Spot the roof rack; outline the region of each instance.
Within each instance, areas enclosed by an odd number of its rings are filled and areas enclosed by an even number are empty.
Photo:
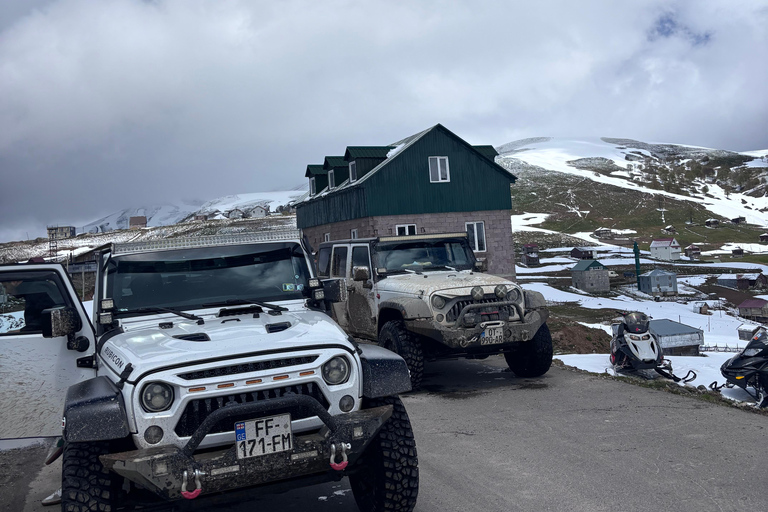
[[[124,254],[150,251],[219,246],[275,241],[292,240],[301,240],[301,234],[299,230],[281,230],[265,232],[207,236],[144,241],[137,242],[119,243],[113,245],[112,254]]]
[[[430,239],[434,239],[450,237],[468,237],[467,232],[455,232],[453,233],[444,233],[413,235],[389,236],[379,238],[379,242],[401,241],[414,240]]]

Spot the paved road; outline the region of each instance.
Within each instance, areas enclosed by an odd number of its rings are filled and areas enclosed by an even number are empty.
[[[420,461],[421,486],[417,512],[482,510],[489,511],[629,511],[668,510],[680,512],[767,510],[763,485],[768,468],[766,444],[766,417],[671,394],[557,368],[540,379],[517,379],[504,370],[503,358],[493,358],[483,361],[452,361],[428,365],[424,391],[404,397],[415,430]],[[284,512],[311,510],[318,512],[357,511],[346,481],[294,491],[219,510],[242,512],[263,509],[278,509]],[[17,483],[23,488],[31,481],[23,511],[51,510],[37,506],[38,500],[56,485],[55,469]],[[22,510],[22,502],[16,501],[5,509]],[[0,504],[7,494],[0,488]]]

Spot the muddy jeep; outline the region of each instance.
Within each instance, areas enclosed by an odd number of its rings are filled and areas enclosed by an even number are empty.
[[[377,346],[358,344],[339,328],[326,311],[325,293],[299,232],[117,244],[107,247],[99,254],[92,325],[61,264],[0,265],[0,296],[4,301],[0,338],[4,343],[0,438],[64,435],[62,511],[112,511],[122,506],[196,498],[203,510],[218,502],[242,501],[251,495],[348,478],[360,510],[413,510],[418,492],[418,462],[409,418],[397,394],[411,389],[406,363],[396,354]]]
[[[546,323],[548,315],[543,296],[537,292],[524,290],[511,280],[479,272],[482,268],[470,247],[465,233],[448,233],[345,240],[321,243],[317,252],[318,274],[322,279],[344,279],[348,290],[347,300],[332,305],[333,315],[341,327],[353,336],[373,341],[401,355],[408,364],[413,389],[420,387],[425,360],[460,357],[481,358],[502,352],[511,370],[519,377],[537,377],[547,372],[552,362],[552,339]]]

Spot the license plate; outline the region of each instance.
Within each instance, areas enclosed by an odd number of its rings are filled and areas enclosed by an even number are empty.
[[[235,423],[235,427],[238,459],[243,459],[292,450],[292,434],[290,413],[276,416]]]
[[[482,345],[496,344],[503,343],[503,327],[493,327],[491,328],[487,328],[482,334],[480,340]]]

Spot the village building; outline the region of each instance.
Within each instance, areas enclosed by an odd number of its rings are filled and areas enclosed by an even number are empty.
[[[732,257],[736,258],[740,258],[744,256],[744,252],[742,248],[740,247],[735,247],[732,251]]]
[[[649,332],[656,337],[661,349],[663,355],[698,356],[700,348],[703,344],[704,340],[704,335],[703,330],[667,319],[655,319],[649,321]]]
[[[208,216],[205,214],[197,214],[193,216],[193,221],[198,221],[200,222],[208,220]]]
[[[739,339],[747,341],[751,340],[760,330],[765,330],[765,327],[759,324],[745,322],[739,325],[737,329]]]
[[[731,223],[735,224],[739,224],[747,222],[746,221],[745,217],[741,216],[734,218],[731,219]]]
[[[571,257],[577,259],[595,259],[595,254],[594,250],[590,247],[575,247],[571,250],[570,255]]]
[[[571,269],[572,275],[572,286],[578,289],[590,292],[605,292],[610,291],[610,285],[609,272],[604,265],[595,260],[581,260]]]
[[[521,264],[530,267],[540,266],[539,250],[539,246],[536,244],[525,244],[521,250]]]
[[[717,285],[738,290],[763,289],[768,288],[768,277],[761,273],[749,273],[747,274],[722,274],[717,277]]]
[[[129,229],[139,229],[147,227],[147,216],[133,216],[129,218]]]
[[[243,210],[238,208],[233,208],[235,209],[230,210],[225,213],[226,218],[231,219],[239,219],[246,218],[246,214]]]
[[[48,226],[47,228],[48,238],[60,240],[65,239],[72,238],[76,236],[76,228],[73,226]]]
[[[701,260],[701,249],[698,245],[691,244],[684,249],[685,256],[692,260]]]
[[[670,261],[681,260],[681,255],[680,246],[674,238],[662,238],[660,239],[654,239],[650,245],[650,249],[651,257],[661,260]]]
[[[491,146],[473,146],[439,124],[388,146],[348,146],[343,157],[326,157],[321,171],[314,165],[308,166],[305,175],[310,181],[310,192],[292,204],[296,208],[297,224],[314,248],[324,241],[382,236],[466,232],[476,257],[485,261],[490,274],[514,275],[514,248],[510,223],[511,203],[510,187],[517,178],[495,162],[496,152]]]
[[[601,227],[594,230],[593,234],[596,238],[601,239],[611,239],[614,237],[614,233],[610,228]]]
[[[753,298],[751,299],[747,299],[737,306],[739,311],[739,316],[745,318],[760,322],[764,322],[768,321],[768,301],[757,298]]]
[[[255,218],[263,218],[269,215],[269,206],[264,207],[264,206],[257,205],[249,211],[249,216]]]
[[[759,241],[762,242],[768,242],[768,233],[764,233],[760,235],[759,236]]]
[[[639,290],[644,293],[655,296],[666,296],[677,295],[678,291],[677,284],[677,275],[673,272],[657,269],[640,275],[638,279]]]
[[[693,305],[693,311],[696,313],[704,315],[709,315],[709,305],[705,302],[695,302]]]
[[[718,219],[710,218],[705,221],[705,225],[706,227],[715,228],[719,227],[719,221]]]

